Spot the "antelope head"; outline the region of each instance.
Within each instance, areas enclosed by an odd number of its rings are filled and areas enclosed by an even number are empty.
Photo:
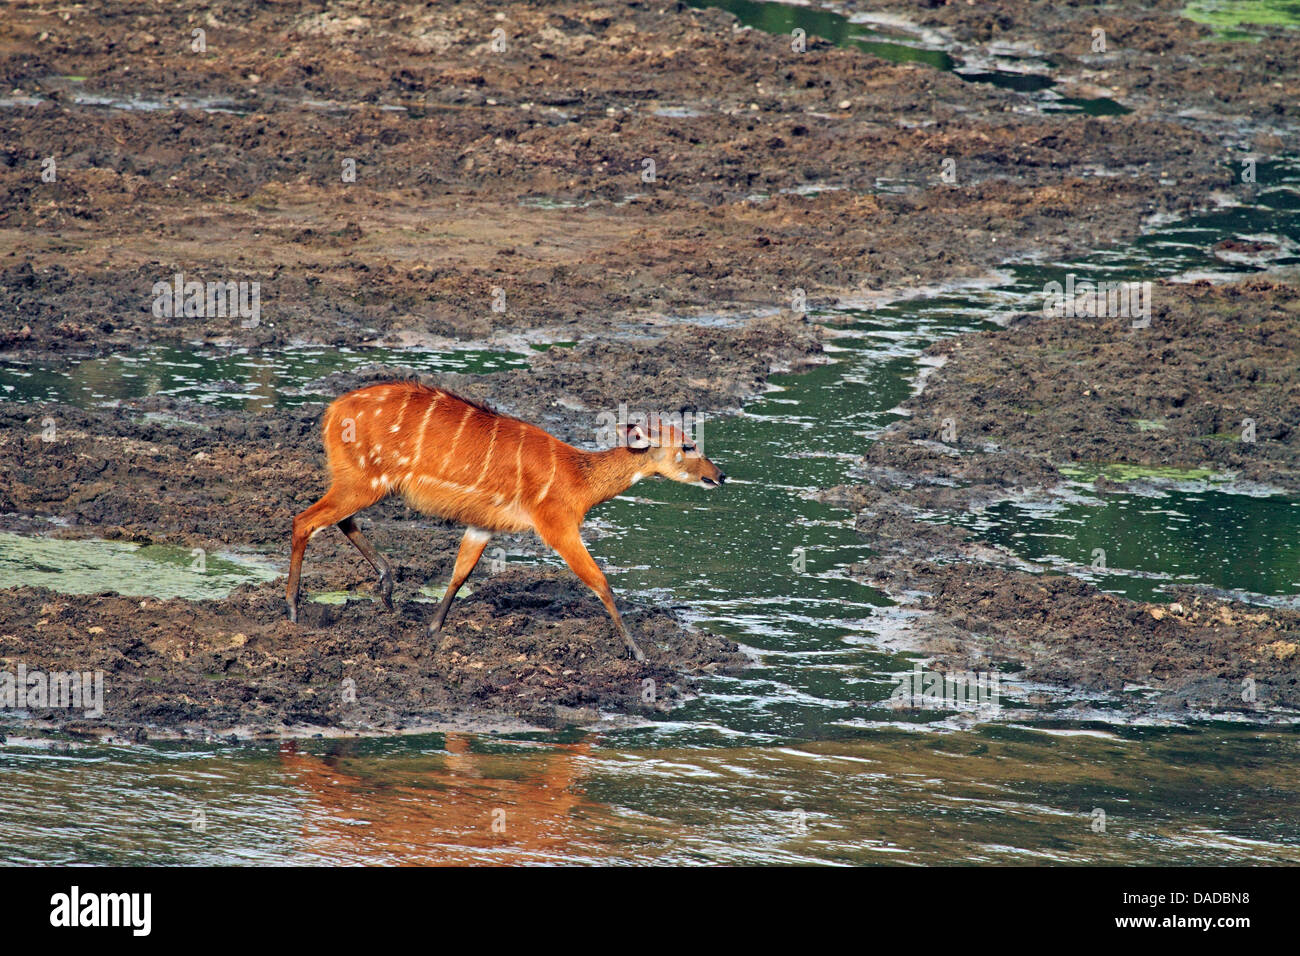
[[[639,477],[656,476],[709,489],[717,488],[724,484],[727,476],[698,450],[697,444],[680,429],[659,419],[652,419],[649,425],[635,424],[625,426],[622,431],[623,444],[637,457],[637,473]]]

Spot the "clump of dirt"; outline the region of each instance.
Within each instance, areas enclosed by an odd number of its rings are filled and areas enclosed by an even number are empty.
[[[946,420],[955,431],[954,451],[974,451],[989,443],[1018,453],[1017,465],[1035,457],[1059,465],[1093,462],[1210,469],[1293,490],[1300,488],[1300,289],[1289,282],[1255,278],[1227,285],[1162,283],[1154,286],[1150,327],[1136,329],[1128,318],[1018,316],[1007,329],[964,336],[934,345],[929,351],[947,362],[928,382],[912,417],[898,429],[902,439],[940,439]],[[1042,469],[1034,465],[1022,480],[1036,481]],[[875,454],[894,454],[889,444]]]
[[[267,734],[325,728],[388,733],[425,726],[459,723],[479,728],[509,722],[545,727],[594,722],[604,711],[649,715],[665,710],[691,691],[691,674],[724,672],[746,667],[746,657],[727,639],[684,629],[668,610],[633,606],[625,617],[648,659],[630,661],[602,605],[567,572],[519,567],[485,578],[473,593],[459,599],[441,634],[428,633],[436,604],[404,600],[392,614],[365,600],[336,605],[305,603],[300,626],[286,622],[281,586],[244,587],[220,601],[142,600],[113,595],[73,597],[34,588],[0,590],[0,670],[103,672],[105,716],[91,721],[75,710],[31,707],[28,719],[83,732],[146,735],[226,733]]]

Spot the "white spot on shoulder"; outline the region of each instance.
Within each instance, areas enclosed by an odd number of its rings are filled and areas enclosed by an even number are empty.
[[[372,489],[378,489],[380,482],[378,478],[371,479],[371,485]]]
[[[359,456],[357,460],[358,462],[358,466],[364,468],[365,466],[365,460],[364,456]]]
[[[395,433],[400,430],[400,425],[395,424],[390,428],[390,432]]]

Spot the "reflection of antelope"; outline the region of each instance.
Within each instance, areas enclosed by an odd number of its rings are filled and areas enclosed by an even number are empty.
[[[454,597],[479,560],[492,532],[534,530],[601,599],[630,652],[638,659],[645,658],[621,620],[610,586],[580,538],[580,524],[590,508],[619,494],[643,477],[658,476],[707,488],[718,488],[727,477],[677,428],[655,420],[649,427],[622,426],[617,447],[592,453],[572,447],[539,428],[443,390],[412,383],[394,383],[367,387],[344,395],[331,404],[323,418],[323,437],[332,483],[324,497],[294,519],[287,596],[290,620],[296,621],[301,564],[308,541],[318,531],[334,522],[380,575],[380,597],[391,610],[392,572],[388,563],[361,534],[352,516],[397,491],[417,510],[467,524],[450,583],[436,613],[433,629],[441,628]]]
[[[397,863],[424,865],[499,861],[512,863],[552,861],[572,856],[593,826],[590,818],[608,812],[587,800],[578,784],[591,743],[557,745],[554,750],[536,754],[471,754],[469,737],[448,733],[446,739],[447,756],[421,755],[411,769],[404,768],[400,757],[384,756],[383,777],[365,775],[366,761],[349,741],[339,742],[339,750],[323,757],[298,752],[296,741],[281,743],[280,762],[305,799],[303,836],[312,855],[350,862]]]

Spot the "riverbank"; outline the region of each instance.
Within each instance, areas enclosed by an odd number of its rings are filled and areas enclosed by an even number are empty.
[[[822,498],[851,508],[876,557],[853,568],[855,574],[924,613],[913,619],[907,641],[951,669],[1013,663],[1026,680],[1115,695],[1136,688],[1123,705],[1132,712],[1250,713],[1300,707],[1300,613],[1177,587],[1159,604],[1103,593],[1096,585],[1023,560],[944,521],[1010,500],[1051,502],[1072,494],[1064,479],[1092,470],[1091,492],[1100,499],[1138,484],[1155,485],[1227,473],[1238,481],[1295,490],[1299,484],[1300,386],[1295,363],[1300,325],[1298,289],[1289,283],[1260,278],[1227,285],[1158,285],[1149,328],[1133,329],[1131,319],[1020,314],[1005,329],[946,340],[929,349],[937,364],[899,421],[875,441],[857,467],[863,483],[827,491]]]
[[[84,709],[29,705],[25,720],[68,732],[140,740],[153,737],[236,737],[377,734],[453,729],[484,732],[599,724],[621,714],[656,716],[690,694],[694,675],[741,669],[748,663],[732,641],[684,629],[669,610],[633,605],[624,615],[648,658],[644,663],[628,659],[604,609],[567,570],[512,568],[489,574],[485,568],[457,602],[442,633],[429,635],[436,602],[416,600],[401,587],[393,614],[361,596],[338,604],[304,603],[300,626],[286,622],[281,582],[242,588],[219,601],[147,600],[113,595],[65,596],[37,588],[0,590],[0,658],[6,671],[103,673],[104,714],[86,719]]]

